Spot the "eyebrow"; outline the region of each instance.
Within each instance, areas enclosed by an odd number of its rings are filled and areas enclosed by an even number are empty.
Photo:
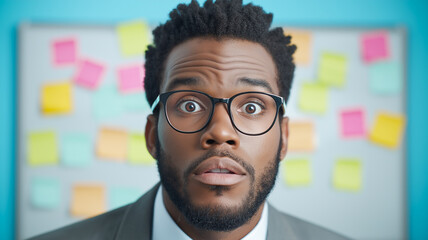
[[[201,82],[199,78],[193,77],[189,77],[191,78],[179,78],[173,79],[173,80],[169,85],[166,90],[167,92],[172,90],[180,86],[194,86],[201,85]]]
[[[244,77],[239,79],[238,78],[238,83],[241,83],[245,85],[253,86],[257,86],[265,88],[265,89],[271,93],[273,93],[273,90],[271,86],[266,80],[260,79],[255,79]]]

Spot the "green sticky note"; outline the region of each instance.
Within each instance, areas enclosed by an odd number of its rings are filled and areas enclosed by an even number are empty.
[[[317,113],[323,113],[327,110],[328,96],[328,91],[327,87],[320,84],[314,83],[303,83],[300,91],[299,100],[299,106],[302,111],[312,112]]]
[[[141,190],[137,188],[127,187],[111,187],[109,193],[109,205],[110,209],[114,209],[125,205],[131,203],[135,201],[142,195],[142,191]]]
[[[321,83],[331,86],[340,87],[344,85],[345,81],[346,74],[347,68],[347,59],[345,55],[332,53],[322,53],[319,68],[319,73],[318,78]]]
[[[309,160],[307,159],[286,159],[283,168],[284,169],[283,174],[285,181],[286,184],[290,186],[303,186],[308,185],[311,183],[312,179],[312,173]]]
[[[334,169],[333,184],[335,188],[341,190],[358,191],[361,189],[362,177],[362,169],[361,162],[356,159],[340,159],[336,161]]]
[[[148,103],[145,94],[140,92],[138,93],[122,94],[120,95],[123,109],[127,111],[128,112],[135,112],[149,114],[151,113],[150,107]]]
[[[53,131],[42,131],[40,132],[33,132],[29,134],[28,151],[28,156],[29,164],[32,166],[49,165],[53,165],[57,164],[59,159],[58,154],[58,149],[56,136]]]
[[[61,161],[63,165],[71,167],[84,167],[89,165],[92,159],[93,153],[93,147],[91,143],[90,138],[87,134],[79,133],[69,133],[64,135],[62,138]]]
[[[58,180],[51,178],[40,177],[32,180],[31,185],[31,202],[33,206],[37,208],[48,209],[52,209],[59,206],[60,200],[60,185]]]
[[[142,21],[131,22],[122,24],[117,27],[117,31],[119,38],[120,48],[124,56],[130,56],[144,54],[148,44],[150,44],[150,29],[146,23]]]
[[[146,147],[146,143],[144,134],[137,134],[133,133],[135,134],[129,134],[128,157],[130,163],[135,164],[153,165],[156,163],[155,161],[148,151]]]
[[[95,92],[93,101],[94,107],[94,111],[95,115],[98,120],[110,119],[118,117],[122,115],[123,109],[121,99],[116,85],[112,84],[108,84],[103,86],[102,86]]]
[[[369,65],[369,71],[370,87],[373,92],[377,94],[397,94],[401,92],[403,87],[403,79],[402,66],[397,62],[379,62]]]

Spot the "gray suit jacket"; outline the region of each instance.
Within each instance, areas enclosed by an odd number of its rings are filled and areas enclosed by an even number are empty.
[[[86,220],[31,238],[31,240],[51,240],[55,239],[68,240],[76,239],[77,240],[127,240],[148,240],[152,239],[152,228],[153,210],[155,197],[160,184],[159,183],[135,202],[125,206]],[[291,240],[295,240],[299,239],[308,240],[314,239],[319,240],[343,240],[347,238],[331,231],[280,212],[268,204],[268,223],[267,240],[274,240],[280,239]]]

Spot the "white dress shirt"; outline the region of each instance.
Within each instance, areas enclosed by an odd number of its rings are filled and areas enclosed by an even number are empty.
[[[154,206],[153,227],[153,240],[167,240],[171,239],[180,240],[191,240],[191,238],[178,227],[167,211],[164,204],[163,199],[162,186],[160,186],[156,195]],[[267,234],[268,218],[268,211],[266,206],[264,206],[261,217],[259,221],[253,230],[246,235],[242,240],[257,240],[266,239]]]

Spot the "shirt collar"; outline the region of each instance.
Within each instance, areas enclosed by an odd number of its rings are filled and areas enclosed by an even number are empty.
[[[163,200],[162,186],[160,186],[157,192],[154,204],[153,225],[153,240],[165,240],[170,239],[173,235],[175,240],[191,240],[191,238],[178,227],[169,214],[166,209]],[[267,234],[268,218],[268,209],[267,205],[264,205],[262,213],[261,218],[253,230],[250,232],[243,238],[240,240],[255,240],[266,239]]]

